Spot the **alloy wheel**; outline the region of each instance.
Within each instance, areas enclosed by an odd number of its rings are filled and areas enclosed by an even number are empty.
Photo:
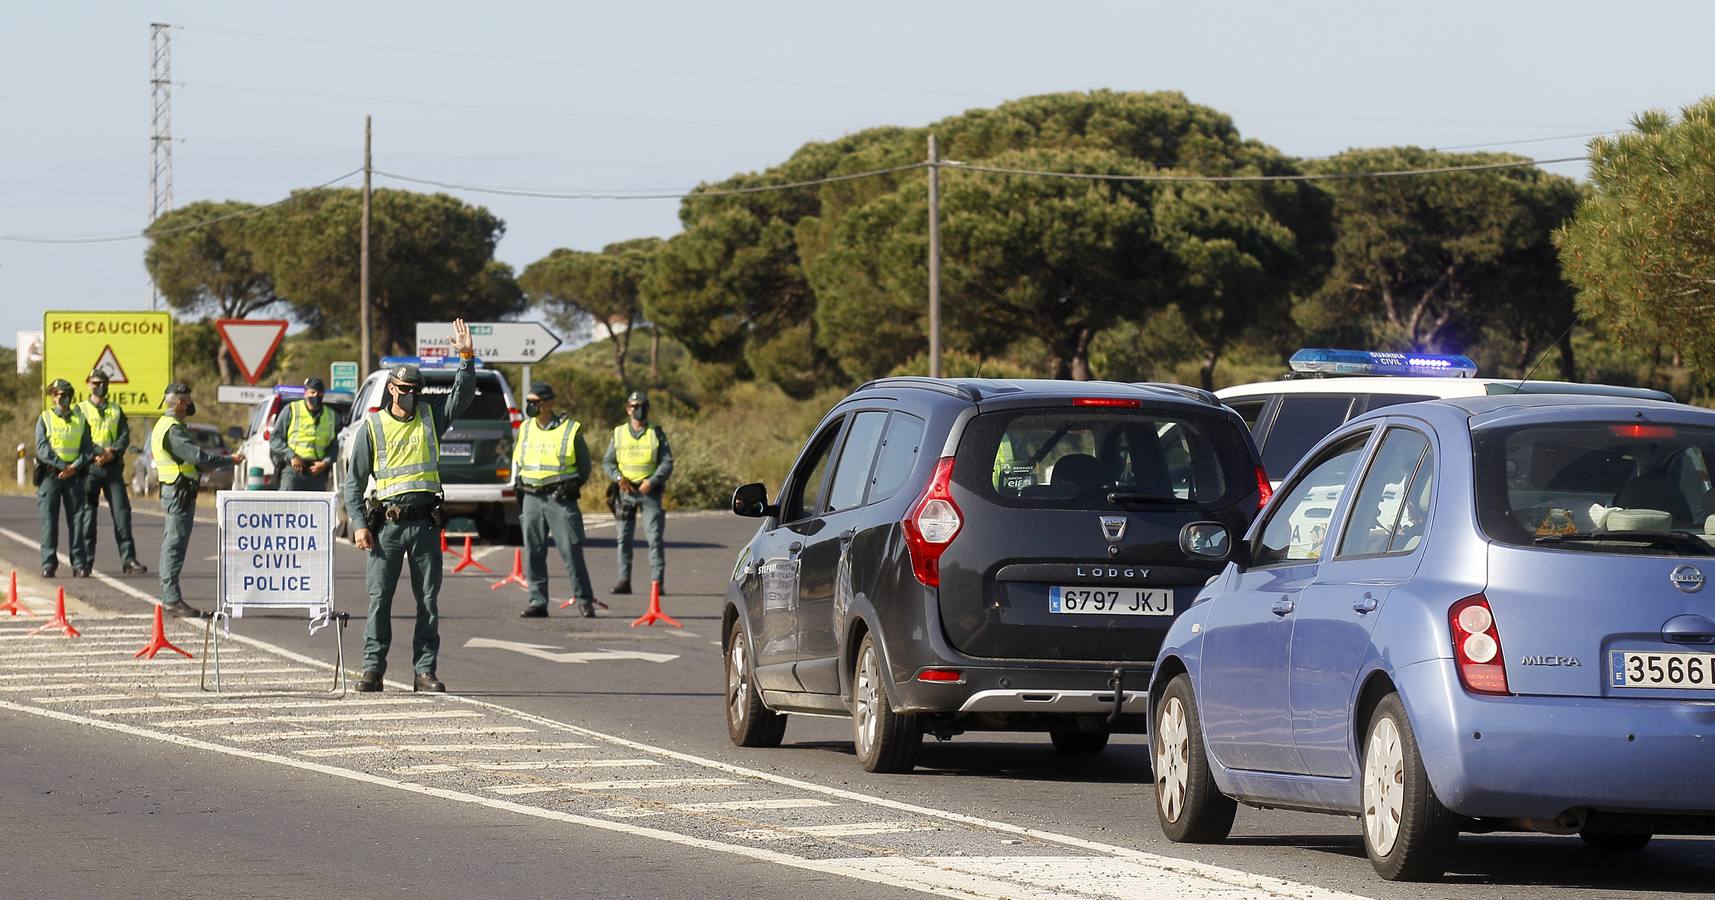
[[[868,756],[877,739],[878,720],[877,715],[879,680],[878,666],[873,646],[866,646],[859,661],[854,689],[854,733],[860,756]]]
[[[1392,718],[1382,715],[1375,721],[1368,741],[1363,774],[1364,809],[1363,816],[1365,829],[1372,848],[1378,856],[1386,856],[1392,851],[1399,835],[1404,803],[1405,758],[1399,732]]]
[[[728,697],[728,713],[730,720],[742,730],[747,712],[750,688],[747,675],[745,645],[742,635],[735,635],[728,657],[727,689]]]
[[[1189,733],[1186,724],[1185,709],[1178,697],[1171,697],[1164,703],[1157,727],[1154,771],[1162,813],[1167,820],[1176,822],[1184,811],[1188,780]]]

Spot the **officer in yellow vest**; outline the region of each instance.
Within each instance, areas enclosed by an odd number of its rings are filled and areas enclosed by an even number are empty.
[[[270,452],[278,478],[278,488],[283,491],[327,491],[328,470],[337,457],[336,414],[324,405],[325,382],[321,378],[312,376],[304,381],[304,399],[287,403],[276,417],[271,430]]]
[[[455,318],[453,348],[462,360],[441,414],[420,401],[424,380],[416,365],[399,365],[390,370],[382,409],[370,414],[355,436],[347,458],[343,497],[357,547],[367,551],[366,582],[370,603],[365,637],[364,670],[354,688],[361,692],[381,691],[392,637],[391,604],[402,568],[409,564],[412,589],[416,602],[416,622],[413,637],[414,691],[445,692],[445,686],[436,676],[439,649],[438,596],[444,571],[439,539],[444,520],[440,471],[440,437],[469,406],[475,395],[475,362],[470,330],[463,320]],[[372,476],[375,484],[374,499],[366,501],[365,494]]]
[[[551,535],[572,580],[579,615],[586,618],[595,616],[593,590],[583,554],[584,532],[579,502],[580,492],[592,469],[589,451],[579,422],[555,414],[555,394],[551,385],[540,381],[531,383],[525,404],[526,417],[518,431],[512,459],[513,475],[523,499],[521,518],[524,537],[525,572],[529,583],[529,602],[521,616],[528,619],[548,616],[548,544]]]
[[[88,527],[84,493],[80,477],[86,472],[94,452],[87,423],[73,403],[73,386],[65,379],[56,379],[47,387],[51,405],[39,415],[35,428],[36,483],[38,494],[38,515],[40,520],[42,576],[54,577],[58,564],[59,517],[63,506],[67,527],[68,549],[74,578],[87,576],[91,570],[90,549],[84,537]]]
[[[664,514],[662,501],[665,484],[673,469],[673,456],[662,428],[648,424],[649,402],[643,392],[632,392],[627,399],[628,422],[615,428],[604,459],[604,472],[617,486],[615,512],[617,528],[618,578],[612,593],[625,594],[631,593],[632,546],[638,514],[641,509],[649,556],[651,580],[664,589]]]
[[[165,520],[160,559],[161,601],[164,612],[179,617],[201,616],[200,610],[184,601],[179,582],[193,526],[200,484],[199,471],[232,467],[242,463],[243,454],[224,456],[206,451],[195,442],[184,422],[197,412],[189,385],[173,381],[163,391],[164,414],[156,421],[151,433],[151,452],[160,485],[160,495]]]
[[[94,455],[84,483],[87,526],[85,537],[88,556],[92,562],[99,530],[99,507],[104,494],[108,500],[116,543],[126,576],[148,571],[136,558],[136,549],[132,529],[132,514],[124,477],[124,459],[130,444],[129,420],[119,404],[108,401],[109,375],[103,369],[96,369],[87,377],[88,395],[78,407],[89,426]]]

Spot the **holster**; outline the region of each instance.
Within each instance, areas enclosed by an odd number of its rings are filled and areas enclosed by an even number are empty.
[[[38,487],[48,476],[52,469],[39,461],[34,465],[32,485]]]
[[[565,481],[554,485],[551,494],[554,500],[563,503],[575,503],[580,495],[579,485],[569,481]]]
[[[386,509],[384,505],[372,498],[365,501],[364,514],[364,526],[373,533],[378,533],[386,520],[385,515]]]

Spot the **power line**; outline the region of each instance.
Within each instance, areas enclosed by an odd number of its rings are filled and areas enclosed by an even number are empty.
[[[1127,182],[1233,183],[1297,182],[1410,177],[1516,168],[1587,160],[1586,156],[1552,159],[1526,160],[1435,167],[1415,169],[1274,175],[1236,175],[1220,176],[1170,173],[1133,175],[1044,171],[952,162],[941,163],[947,168],[1001,175]]]
[[[715,197],[770,192],[859,180],[924,168],[927,164],[922,161],[893,167],[779,184],[713,190],[671,189],[628,191],[595,190],[555,191],[470,185],[415,177],[377,170],[376,175],[404,182],[477,193],[548,199],[587,200],[653,200]]]
[[[295,192],[278,200],[248,209],[156,231],[152,233],[145,231],[100,235],[52,236],[0,233],[0,241],[19,243],[42,244],[85,244],[112,243],[165,236],[204,227],[226,221],[252,216],[289,202],[297,197],[299,193]],[[306,190],[315,190],[330,187],[360,174],[363,169],[357,168]]]

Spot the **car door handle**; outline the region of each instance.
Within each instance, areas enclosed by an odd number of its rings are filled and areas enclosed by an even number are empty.
[[[1295,605],[1294,601],[1290,597],[1282,596],[1272,605],[1272,611],[1275,615],[1283,617],[1293,612]]]
[[[1363,597],[1352,604],[1352,608],[1358,613],[1365,614],[1375,611],[1378,607],[1379,603],[1371,593],[1365,593]]]
[[[803,547],[802,541],[791,541],[787,547],[788,551],[792,553],[797,553],[801,551]]]

